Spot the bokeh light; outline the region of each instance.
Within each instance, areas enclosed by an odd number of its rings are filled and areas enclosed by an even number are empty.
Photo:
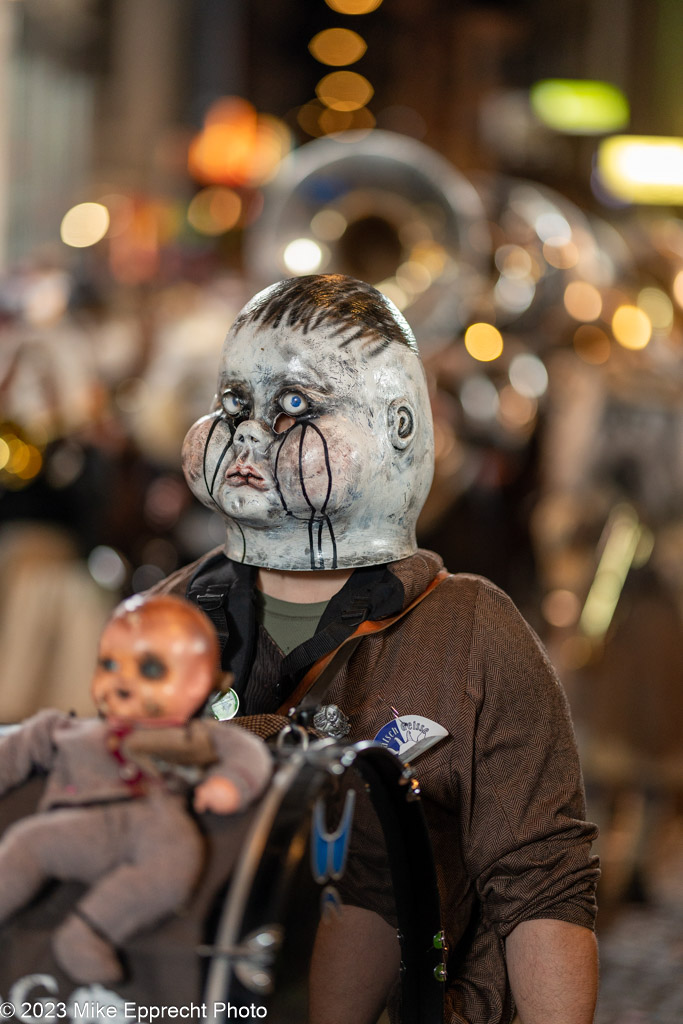
[[[348,219],[340,212],[331,208],[324,208],[314,215],[311,221],[311,229],[322,241],[334,241],[339,239],[344,233],[348,225]]]
[[[547,593],[542,602],[541,609],[544,619],[551,625],[557,628],[567,628],[575,625],[578,621],[581,610],[581,604],[576,594],[569,590],[560,588]]]
[[[586,281],[572,281],[566,287],[564,293],[564,304],[567,311],[575,320],[586,322],[596,320],[600,317],[602,310],[602,298],[598,288]]]
[[[521,246],[512,244],[506,244],[497,249],[494,256],[495,265],[501,274],[514,279],[525,279],[531,276],[533,268],[532,258],[528,251]]]
[[[557,245],[550,242],[543,243],[543,255],[547,263],[551,266],[563,270],[570,269],[578,264],[580,257],[579,247],[573,242],[568,242]]]
[[[325,0],[327,6],[333,10],[343,14],[354,15],[360,15],[369,13],[377,9],[381,4],[383,0]]]
[[[105,206],[100,203],[86,202],[72,207],[63,217],[60,228],[60,236],[63,243],[71,247],[82,248],[91,246],[100,241],[106,235],[110,221],[109,212]]]
[[[498,390],[489,378],[482,375],[474,375],[465,379],[460,389],[460,400],[465,413],[472,419],[482,421],[493,421],[498,413],[499,405]]]
[[[590,80],[548,79],[537,83],[530,89],[530,101],[533,112],[540,121],[557,131],[570,134],[591,135],[621,130],[628,125],[630,117],[629,104],[623,92],[611,83]]]
[[[499,392],[499,409],[498,416],[502,424],[510,430],[527,432],[535,420],[538,408],[538,404],[535,399],[522,395],[511,385],[507,385]]]
[[[464,341],[466,349],[471,356],[478,361],[487,362],[495,360],[503,353],[503,339],[500,331],[491,324],[483,322],[471,324],[465,332]]]
[[[649,318],[655,330],[668,331],[673,326],[674,312],[673,304],[667,294],[657,287],[645,287],[638,293],[637,305]]]
[[[316,60],[324,64],[334,66],[341,66],[353,64],[365,54],[367,47],[365,40],[357,33],[349,29],[341,28],[331,28],[320,32],[311,39],[309,46],[309,50]]]
[[[290,242],[286,247],[283,254],[283,259],[286,269],[297,276],[316,272],[321,266],[324,256],[324,252],[320,245],[310,238],[299,238]]]
[[[238,193],[226,187],[213,186],[203,189],[194,196],[188,207],[187,220],[199,233],[211,236],[219,235],[231,229],[237,225],[242,209],[242,203]]]
[[[540,358],[532,353],[520,353],[511,360],[508,376],[512,385],[519,394],[527,398],[539,398],[546,392],[548,385],[548,374],[544,364]]]
[[[672,204],[683,204],[683,138],[644,136],[613,136],[601,142],[598,151],[598,170],[602,184],[618,199],[633,203]]]
[[[547,210],[538,214],[534,221],[534,227],[539,238],[543,242],[556,247],[566,245],[571,241],[572,233],[571,226],[564,216],[559,211]]]
[[[208,111],[203,128],[190,143],[188,154],[188,170],[195,180],[204,185],[241,185],[256,186],[266,183],[275,173],[281,160],[291,146],[290,130],[279,119],[266,115],[259,115],[251,103],[234,95],[217,100]]]
[[[576,353],[583,361],[592,365],[601,365],[607,362],[611,353],[611,342],[605,331],[596,326],[590,325],[581,325],[576,331],[573,337],[573,343]]]
[[[88,569],[92,577],[99,585],[108,590],[117,591],[122,587],[126,577],[126,566],[124,561],[117,551],[111,547],[104,545],[98,545],[90,553],[87,560]]]
[[[615,339],[624,347],[631,350],[639,350],[645,348],[650,340],[652,333],[652,324],[648,316],[642,309],[632,305],[623,305],[616,310],[612,319],[612,329]]]
[[[357,141],[359,132],[369,132],[375,127],[375,117],[365,106],[352,111],[344,111],[328,108],[324,108],[320,114],[318,120],[319,134],[326,135],[344,132],[354,132],[353,136],[349,136],[348,141],[353,142]]]
[[[672,286],[672,293],[678,305],[683,308],[683,270],[680,270],[675,277]]]
[[[325,76],[316,87],[316,94],[322,103],[333,110],[346,112],[357,110],[366,105],[372,97],[374,92],[372,85],[364,76],[352,71],[337,71]]]

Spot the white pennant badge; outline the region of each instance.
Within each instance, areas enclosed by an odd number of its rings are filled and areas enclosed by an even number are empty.
[[[398,716],[390,721],[380,729],[374,738],[375,741],[393,752],[404,762],[411,762],[433,746],[449,735],[448,731],[438,723],[422,716],[414,715]]]

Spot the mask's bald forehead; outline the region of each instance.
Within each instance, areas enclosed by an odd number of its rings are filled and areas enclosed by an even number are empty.
[[[384,363],[385,359],[370,356],[358,340],[344,346],[345,336],[327,327],[305,332],[301,327],[289,327],[282,325],[271,327],[248,323],[238,331],[230,331],[222,352],[219,374],[219,386],[236,381],[266,384],[280,382],[308,384],[330,392],[356,387]]]

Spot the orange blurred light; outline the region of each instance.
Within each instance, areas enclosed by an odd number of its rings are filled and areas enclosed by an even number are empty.
[[[322,103],[334,110],[341,111],[353,111],[365,106],[373,96],[374,90],[369,81],[363,76],[355,72],[347,71],[337,71],[329,74],[320,80],[316,88],[316,94]]]
[[[238,185],[257,186],[269,180],[274,174],[281,160],[291,146],[290,134],[284,123],[273,117],[258,114],[252,105],[239,97],[226,97],[213,104],[206,116],[204,128],[190,143],[188,155],[188,169],[193,178],[204,185]]]
[[[265,184],[273,178],[277,171],[281,161],[291,148],[291,133],[283,121],[269,115],[259,115],[252,150],[249,171],[244,183],[252,188]]]
[[[319,122],[322,112],[328,109],[318,100],[313,100],[303,105],[298,109],[296,117],[299,125],[307,134],[313,137],[318,137],[324,134]]]
[[[318,33],[312,38],[309,44],[309,50],[315,59],[324,64],[334,66],[341,66],[353,64],[365,54],[367,45],[361,36],[352,30],[341,28],[331,28]]]
[[[612,319],[612,329],[615,339],[624,347],[631,350],[640,350],[646,347],[650,340],[652,333],[652,324],[647,314],[636,306],[630,305],[623,305],[616,310]]]
[[[543,600],[541,610],[544,618],[551,625],[557,628],[565,628],[575,625],[579,618],[581,610],[581,604],[576,594],[566,589],[556,589],[548,593]]]
[[[500,356],[503,350],[503,339],[501,333],[492,325],[484,322],[472,324],[465,333],[464,340],[466,349],[471,356],[477,360],[485,362],[493,361]]]
[[[170,237],[174,221],[168,206],[141,198],[132,201],[132,215],[128,228],[121,234],[111,238],[109,250],[109,263],[112,274],[119,282],[126,284],[136,284],[152,279],[158,271],[159,261],[160,236]]]
[[[324,0],[330,8],[340,13],[351,15],[360,15],[369,13],[377,9],[383,0]]]
[[[504,425],[514,430],[522,430],[532,424],[536,416],[538,408],[538,402],[533,398],[522,395],[511,385],[506,385],[499,393],[499,418]]]
[[[34,445],[25,444],[26,453],[26,457],[21,468],[15,470],[16,474],[21,480],[28,481],[38,475],[43,465],[43,459],[41,453]]]
[[[255,108],[245,100],[237,97],[226,97],[215,102],[206,115],[204,128],[190,143],[188,158],[188,170],[196,180],[206,184],[242,184],[248,175],[250,159],[257,130],[257,114]]]
[[[609,359],[611,351],[611,343],[606,333],[597,326],[581,325],[575,332],[573,342],[576,353],[583,361],[593,365],[601,365]]]
[[[350,131],[356,132],[361,131],[371,131],[375,126],[375,119],[373,115],[365,106],[357,110],[349,111],[343,111],[324,108],[318,119],[320,133],[324,135]]]
[[[188,221],[199,233],[212,236],[219,235],[235,227],[238,222],[242,209],[242,203],[240,198],[232,189],[216,186],[204,188],[193,197],[188,207],[187,216]]]
[[[683,307],[683,269],[677,273],[674,279],[672,288],[674,297],[679,306]]]
[[[548,264],[558,269],[569,269],[575,266],[579,260],[579,250],[577,246],[574,242],[569,242],[559,245],[553,245],[550,241],[543,244],[543,256]]]
[[[602,311],[602,298],[598,289],[590,283],[583,281],[573,281],[568,284],[564,293],[564,304],[567,311],[575,320],[587,322],[598,319]]]

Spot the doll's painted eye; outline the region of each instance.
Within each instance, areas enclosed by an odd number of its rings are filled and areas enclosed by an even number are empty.
[[[99,659],[98,665],[105,671],[108,672],[115,672],[118,668],[118,664],[113,658],[103,657]]]
[[[165,664],[161,659],[154,655],[147,655],[142,658],[139,664],[140,673],[144,678],[152,680],[158,680],[164,678],[167,672],[167,668]]]
[[[231,391],[226,391],[221,397],[221,404],[223,409],[229,416],[234,417],[238,416],[243,411],[245,404],[242,399]]]
[[[308,410],[308,402],[303,396],[296,392],[287,392],[280,398],[279,402],[280,406],[285,413],[289,415],[296,416]]]

